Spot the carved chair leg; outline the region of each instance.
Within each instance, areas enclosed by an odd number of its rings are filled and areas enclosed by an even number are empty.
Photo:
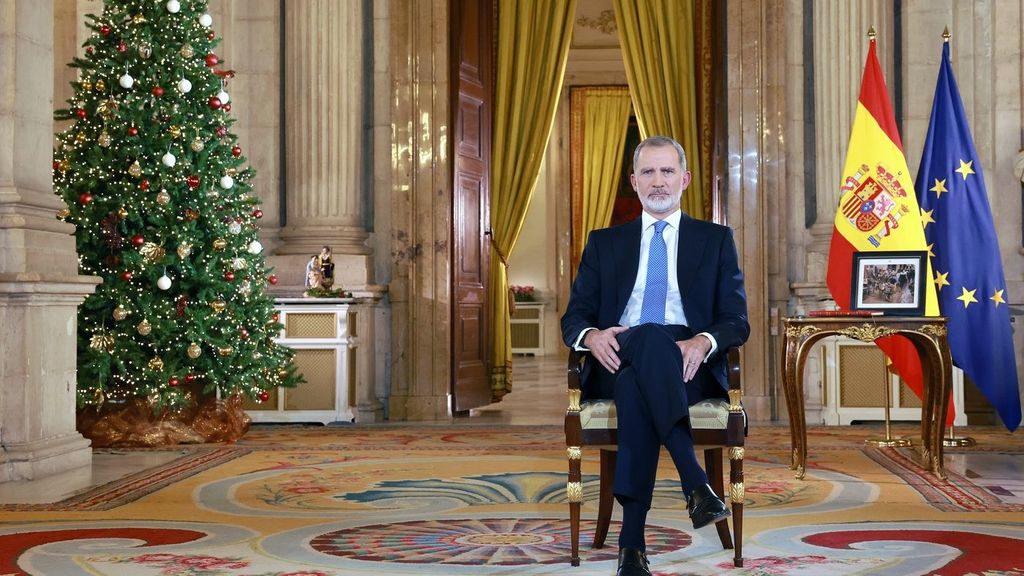
[[[581,513],[582,491],[581,472],[581,458],[580,447],[567,447],[569,466],[569,472],[567,486],[567,498],[569,502],[570,521],[571,557],[571,566],[580,566],[579,548]]]
[[[744,447],[738,447],[730,447],[729,451],[730,465],[730,496],[732,507],[733,524],[735,544],[734,555],[734,567],[743,567],[742,545],[743,513],[745,494],[743,469]]]
[[[593,548],[599,549],[603,547],[608,533],[614,503],[613,490],[614,478],[617,456],[617,451],[601,449],[600,454],[600,489],[598,517],[593,544]]]
[[[723,452],[721,447],[716,448],[707,448],[704,450],[705,456],[705,466],[711,487],[720,498],[725,499],[724,469],[723,462]],[[716,522],[715,526],[724,550],[733,548],[733,544],[731,535],[729,531],[728,520],[724,519]]]

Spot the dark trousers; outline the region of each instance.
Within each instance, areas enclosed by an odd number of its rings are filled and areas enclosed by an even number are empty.
[[[618,335],[620,366],[615,382],[614,391],[618,424],[618,454],[613,492],[616,496],[629,498],[650,506],[661,445],[672,429],[678,424],[684,425],[689,433],[688,407],[704,399],[724,397],[726,393],[703,363],[689,383],[683,383],[682,356],[675,342],[693,337],[692,331],[687,326],[646,324],[630,329]]]

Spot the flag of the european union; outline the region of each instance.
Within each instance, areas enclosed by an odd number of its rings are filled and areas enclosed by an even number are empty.
[[[916,183],[942,314],[948,317],[949,343],[954,363],[972,379],[996,409],[1007,428],[1013,432],[1021,423],[1021,406],[1005,279],[1001,264],[999,247],[981,169],[950,61],[950,47],[947,41],[944,45],[929,127]]]

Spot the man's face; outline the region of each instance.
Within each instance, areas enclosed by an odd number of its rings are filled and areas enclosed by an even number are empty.
[[[645,211],[656,218],[663,218],[680,207],[682,194],[690,182],[691,175],[689,171],[682,169],[676,150],[672,146],[655,147],[647,146],[641,150],[633,173],[630,178],[632,186],[636,191]]]

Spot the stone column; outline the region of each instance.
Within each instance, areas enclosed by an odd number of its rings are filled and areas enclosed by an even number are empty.
[[[0,9],[0,79],[0,281],[0,447],[0,481],[29,480],[92,464],[89,442],[75,430],[77,307],[99,280],[78,275],[73,227],[55,219],[55,213],[65,206],[52,191],[51,168],[53,132],[54,56],[53,51],[54,13],[52,0],[1,0]]]
[[[324,244],[332,247],[339,276],[335,281],[345,286],[365,285],[372,276],[371,250],[367,245],[365,189],[363,185],[365,145],[364,117],[366,113],[364,66],[364,3],[359,0],[291,0],[285,15],[285,125],[287,216],[280,238],[285,242],[277,253],[300,255],[302,264]]]

